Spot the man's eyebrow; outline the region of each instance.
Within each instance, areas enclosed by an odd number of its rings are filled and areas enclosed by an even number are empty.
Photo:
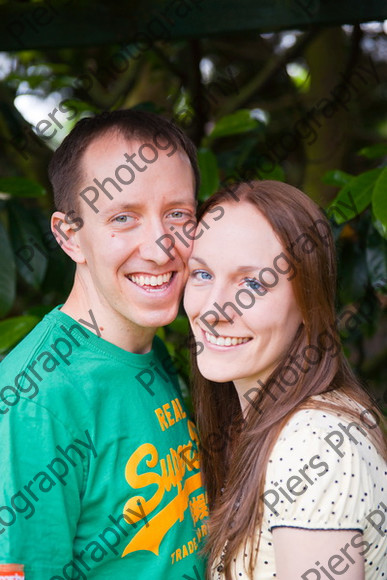
[[[141,209],[145,204],[142,202],[115,203],[113,202],[108,205],[105,209],[100,209],[100,215],[105,216],[115,213],[118,211],[136,211]]]
[[[173,199],[166,204],[168,206],[172,206],[179,205],[183,206],[188,205],[192,206],[194,209],[196,206],[196,200],[180,198],[179,198],[175,200]]]
[[[113,199],[110,204],[104,209],[100,210],[101,215],[106,215],[120,211],[136,211],[148,206],[149,204],[143,201],[135,201],[131,202],[129,201],[125,203],[120,202],[114,203]],[[168,209],[175,206],[185,206],[189,205],[193,209],[195,209],[195,201],[182,198],[184,199],[179,198],[179,199],[169,201],[164,205]]]

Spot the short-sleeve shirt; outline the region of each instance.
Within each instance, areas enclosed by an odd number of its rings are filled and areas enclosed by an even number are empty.
[[[363,555],[365,562],[365,580],[387,579],[387,465],[370,440],[370,433],[377,425],[375,419],[368,411],[358,415],[358,420],[352,422],[347,417],[337,416],[333,413],[315,409],[303,409],[294,414],[282,430],[270,456],[265,480],[263,524],[261,530],[258,556],[254,570],[253,580],[268,580],[276,577],[276,571],[272,530],[278,526],[317,530],[353,530],[347,558]],[[239,552],[232,565],[233,579],[243,580],[249,578],[247,571],[250,557],[250,548]],[[213,579],[224,578],[215,569]],[[313,579],[324,574],[317,568]],[[258,544],[255,540],[253,548]]]
[[[198,435],[182,399],[176,375],[165,347],[159,338],[155,337],[151,351],[144,354],[130,353],[96,335],[56,308],[5,358],[0,367],[0,563],[24,563],[27,580],[141,580],[146,579],[179,580],[184,577],[204,578],[204,562],[199,552],[207,531],[207,512],[206,495],[202,485],[198,454]]]

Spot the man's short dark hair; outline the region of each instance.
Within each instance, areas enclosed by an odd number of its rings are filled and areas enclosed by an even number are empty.
[[[49,164],[48,173],[53,189],[56,209],[65,213],[78,209],[79,204],[78,193],[82,183],[82,161],[84,153],[90,144],[99,138],[109,133],[121,136],[128,141],[154,140],[160,137],[167,140],[177,149],[186,153],[191,163],[195,182],[195,197],[198,192],[200,179],[195,146],[189,138],[173,122],[153,113],[143,111],[126,109],[103,113],[80,120],[55,152]]]

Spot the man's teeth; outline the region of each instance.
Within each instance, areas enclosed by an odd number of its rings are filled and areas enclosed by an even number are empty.
[[[215,345],[222,346],[233,346],[245,343],[249,341],[251,339],[247,338],[227,337],[223,337],[221,336],[217,337],[207,332],[205,333],[207,341]]]
[[[168,282],[172,276],[172,272],[162,275],[154,276],[155,275],[150,276],[146,276],[140,275],[139,276],[133,275],[128,276],[130,280],[140,286],[160,286]]]

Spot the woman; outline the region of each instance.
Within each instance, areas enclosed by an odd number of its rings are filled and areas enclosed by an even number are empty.
[[[294,187],[273,180],[239,185],[235,193],[221,192],[211,197],[203,206],[199,217],[202,226],[194,244],[185,297],[185,306],[196,342],[194,399],[202,444],[202,459],[211,509],[210,530],[206,549],[209,556],[209,578],[266,580],[275,577],[281,580],[372,579],[386,578],[387,518],[385,444],[379,424],[382,418],[370,397],[360,386],[341,351],[334,310],[335,266],[334,246],[328,223],[316,204]]]

